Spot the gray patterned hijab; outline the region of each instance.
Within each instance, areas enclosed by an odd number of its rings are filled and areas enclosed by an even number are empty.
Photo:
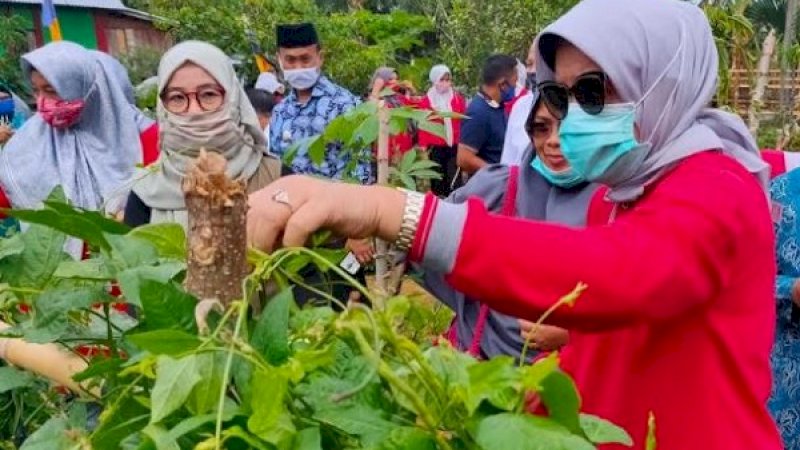
[[[68,42],[55,42],[22,56],[23,71],[29,79],[32,70],[38,70],[64,100],[84,99],[85,107],[77,124],[67,129],[56,129],[47,124],[38,114],[33,116],[17,132],[0,153],[0,183],[15,208],[37,208],[57,184],[62,186],[68,199],[76,206],[93,210],[104,208],[111,214],[119,210],[125,197],[122,193],[135,170],[136,165],[142,161],[142,149],[134,113],[119,84],[91,52],[76,44]]]
[[[221,110],[193,115],[178,115],[168,112],[159,97],[157,105],[157,111],[160,130],[160,157],[157,172],[145,175],[132,189],[151,210],[151,222],[175,222],[185,225],[188,220],[182,187],[182,181],[201,148],[220,151],[228,163],[227,172],[230,177],[248,180],[258,170],[266,149],[266,141],[255,111],[250,103],[229,59],[220,49],[208,43],[196,41],[187,41],[173,47],[162,58],[159,68],[159,94],[165,90],[174,73],[187,63],[193,63],[207,71],[225,91],[225,100]]]
[[[615,179],[607,183],[611,188],[609,198],[617,202],[631,201],[642,195],[645,186],[656,179],[670,166],[694,154],[711,149],[720,149],[737,160],[757,177],[766,190],[770,167],[762,161],[756,144],[742,120],[736,115],[707,107],[715,94],[717,85],[718,56],[708,20],[699,8],[680,0],[584,0],[542,32],[538,42],[539,55],[537,76],[540,81],[553,79],[556,47],[560,39],[567,40],[592,59],[607,73],[618,93],[625,102],[638,102],[651,88],[652,91],[637,111],[636,123],[642,136],[650,136],[651,150],[642,157],[622,159],[612,170],[617,172]],[[602,26],[597,26],[598,17],[603,17]]]
[[[134,110],[134,114],[136,117],[136,122],[140,132],[144,132],[156,122],[144,115],[136,105],[135,92],[127,70],[120,61],[104,52],[93,50],[92,53],[105,68],[107,73],[111,74],[123,90],[126,98]]]

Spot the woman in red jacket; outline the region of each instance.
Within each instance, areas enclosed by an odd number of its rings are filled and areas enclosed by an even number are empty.
[[[431,180],[431,189],[434,194],[440,197],[446,197],[450,195],[457,175],[456,156],[460,133],[460,119],[452,118],[446,118],[442,121],[445,129],[445,138],[440,137],[422,130],[418,131],[418,142],[420,146],[428,149],[431,159],[440,165],[441,180]],[[426,95],[419,104],[419,108],[436,112],[440,112],[464,114],[466,110],[466,102],[463,96],[453,89],[450,69],[444,65],[435,65],[430,72],[430,80],[432,84]]]
[[[136,166],[153,162],[158,157],[155,142],[142,146],[158,133],[153,122],[143,118],[126,94],[123,80],[113,66],[79,45],[67,41],[49,44],[22,57],[23,67],[32,84],[38,111],[11,139],[0,154],[0,207],[37,208],[56,186],[62,186],[69,201],[82,208],[116,214],[122,211]],[[80,252],[77,247],[73,253],[77,256]]]
[[[280,234],[284,245],[302,245],[310,232],[323,227],[353,238],[374,234],[394,241],[427,270],[443,273],[453,288],[480,299],[494,310],[533,320],[581,281],[589,287],[573,308],[561,308],[551,318],[551,323],[569,329],[571,341],[561,360],[583,394],[582,411],[603,416],[623,426],[632,436],[637,450],[644,449],[648,414],[654,413],[659,450],[780,450],[780,437],[766,407],[771,383],[769,356],[775,325],[774,289],[775,277],[774,240],[766,190],[770,170],[739,117],[706,107],[716,91],[718,57],[708,21],[700,9],[680,0],[584,0],[538,36],[538,89],[554,116],[562,119],[559,132],[562,152],[573,169],[589,180],[610,186],[606,197],[614,209],[609,222],[576,229],[554,224],[491,215],[477,199],[455,205],[431,197],[384,188],[338,185],[297,177],[282,180],[252,196],[248,224],[251,242],[260,247],[273,247]]]

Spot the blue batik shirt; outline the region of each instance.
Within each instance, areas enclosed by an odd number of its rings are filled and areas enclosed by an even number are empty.
[[[337,117],[355,108],[360,102],[358,98],[344,88],[333,83],[323,75],[313,88],[311,96],[306,104],[299,104],[294,90],[274,108],[270,126],[270,150],[281,158],[293,144],[303,139],[322,134],[327,125]],[[319,165],[314,165],[305,147],[300,149],[289,164],[294,173],[321,176],[334,179],[355,179],[365,184],[372,181],[371,164],[365,160],[370,153],[368,148],[360,159],[364,160],[358,164],[352,173],[345,173],[346,166],[350,160],[349,156],[344,154],[340,142],[327,145],[324,161]]]

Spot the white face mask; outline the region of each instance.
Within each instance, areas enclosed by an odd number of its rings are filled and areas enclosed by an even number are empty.
[[[283,71],[284,77],[289,84],[295,89],[300,90],[308,90],[316,84],[321,74],[319,67],[310,67],[312,68],[291,69]]]

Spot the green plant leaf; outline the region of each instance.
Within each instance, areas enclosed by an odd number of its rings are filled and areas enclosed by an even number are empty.
[[[140,297],[143,313],[143,319],[141,327],[142,331],[149,331],[161,329],[179,329],[193,334],[197,333],[194,317],[194,313],[197,300],[191,295],[185,292],[173,283],[161,283],[146,279],[140,281]]]
[[[409,175],[421,180],[424,179],[428,180],[432,180],[436,179],[437,180],[442,178],[442,175],[438,172],[432,170],[426,169],[421,169],[419,170],[413,170],[409,172]]]
[[[135,334],[127,336],[127,340],[134,344],[141,349],[156,355],[161,355],[176,356],[196,349],[202,342],[198,337],[180,330],[170,329],[159,329],[157,330]]]
[[[111,257],[113,262],[119,267],[119,271],[144,266],[155,264],[158,260],[158,252],[153,244],[146,240],[138,237],[115,235],[107,235],[106,238],[111,248]]]
[[[37,289],[41,289],[45,287],[60,263],[68,258],[63,249],[66,237],[63,233],[41,225],[32,224],[28,230],[20,235],[25,249],[20,253],[8,256],[0,261],[0,272],[4,281],[15,287],[25,287]]]
[[[606,444],[615,443],[625,445],[629,447],[633,445],[633,441],[629,435],[625,430],[609,421],[593,415],[587,414],[580,414],[580,425],[586,435],[591,442],[597,444]]]
[[[159,356],[157,363],[157,376],[150,396],[152,408],[150,423],[158,423],[184,404],[195,386],[201,379],[197,369],[195,356],[191,355],[178,360],[165,356]]]
[[[575,383],[567,374],[560,370],[553,372],[542,381],[542,389],[538,392],[544,405],[548,408],[549,417],[558,422],[574,433],[579,434],[582,430],[579,419],[580,399]]]
[[[437,450],[437,444],[434,437],[418,428],[406,427],[395,428],[391,433],[388,439],[382,442],[379,448],[383,450]]]
[[[185,264],[176,262],[171,262],[155,266],[144,266],[125,270],[117,274],[117,279],[122,293],[127,302],[142,308],[141,295],[141,283],[145,280],[166,284],[185,269]]]
[[[245,448],[261,450],[274,450],[274,447],[265,444],[254,436],[238,426],[234,426],[223,430],[223,441],[227,442],[229,439],[234,438],[243,441],[246,446]],[[207,449],[215,448],[213,445],[206,447],[201,447],[204,449],[209,448]],[[237,446],[230,446],[233,448],[241,448]]]
[[[326,143],[320,136],[316,136],[311,138],[307,144],[307,153],[312,162],[316,165],[320,165],[324,161],[325,157],[326,149]]]
[[[44,424],[27,439],[20,448],[20,450],[71,450],[76,448],[80,448],[79,441],[81,437],[80,433],[70,431],[67,420],[61,417],[53,417]]]
[[[173,223],[162,223],[158,224],[151,224],[136,228],[129,233],[130,236],[145,240],[151,243],[157,250],[160,257],[164,258],[180,260],[185,260],[187,254],[186,243],[186,236],[184,230],[180,225]]]
[[[416,190],[416,181],[409,175],[405,173],[398,173],[399,177],[403,185],[406,189],[412,190]]]
[[[92,246],[107,250],[111,249],[106,239],[107,235],[119,235],[127,233],[130,228],[114,220],[106,218],[100,212],[81,210],[62,202],[52,201],[45,201],[43,209],[33,210],[13,209],[5,212],[9,215],[27,223],[43,225],[68,235],[76,237],[86,242]]]
[[[300,430],[295,437],[292,449],[295,450],[322,450],[321,436],[319,427],[313,427]]]
[[[119,358],[94,358],[90,361],[90,365],[83,371],[76,374],[72,377],[74,381],[81,382],[113,372],[115,373],[119,371],[124,361]]]
[[[65,287],[46,291],[34,300],[33,307],[35,313],[31,327],[26,329],[25,338],[29,343],[45,343],[52,342],[62,337],[69,328],[68,312],[89,308],[93,303],[97,302],[106,295],[102,287],[85,287],[79,288]]]
[[[180,450],[180,447],[176,441],[172,439],[167,430],[163,426],[152,423],[146,426],[142,431],[142,433],[153,441],[156,450]]]
[[[348,434],[361,437],[363,444],[366,446],[377,444],[387,439],[393,430],[399,427],[383,418],[382,411],[371,408],[361,404],[357,404],[352,406],[326,409],[317,412],[314,416],[315,419],[323,423],[338,429]]]
[[[412,167],[417,158],[417,154],[416,150],[412,150],[405,153],[398,166],[399,170],[404,173],[409,171]]]
[[[525,414],[503,413],[486,417],[479,422],[474,432],[475,441],[485,450],[501,449],[506,450],[596,450],[593,445],[579,436],[573,434],[556,422],[546,418]]]
[[[189,411],[196,415],[202,415],[216,410],[219,402],[220,393],[222,389],[225,360],[225,354],[218,352],[212,353],[204,353],[196,355],[196,368],[197,372],[200,376],[200,380],[192,391],[186,403]]]
[[[6,392],[12,390],[30,386],[32,385],[35,379],[32,374],[12,367],[0,367],[0,393]]]
[[[69,260],[61,262],[52,276],[58,278],[102,281],[111,280],[114,276],[108,269],[106,262],[101,259],[88,259],[90,260],[79,261]]]
[[[348,142],[348,146],[353,146],[357,145],[364,146],[369,146],[377,141],[379,132],[379,121],[377,116],[368,116],[356,127],[351,138]]]
[[[545,378],[558,369],[559,365],[559,358],[557,352],[553,352],[546,357],[538,360],[532,364],[521,367],[523,387],[529,390],[540,391],[542,382]]]
[[[253,413],[250,417],[247,424],[249,430],[258,437],[270,443],[279,447],[291,441],[295,433],[295,429],[288,411],[284,402],[288,391],[288,378],[276,370],[267,371],[258,370],[253,374],[251,387],[252,397],[252,406]]]
[[[421,121],[417,123],[418,128],[429,133],[441,138],[446,138],[446,132],[443,124],[432,122],[425,121]]]
[[[148,423],[151,411],[131,396],[116,399],[101,413],[99,427],[91,434],[91,441],[94,449],[106,449],[117,448],[119,444],[134,433],[141,431]]]
[[[21,234],[16,234],[10,237],[0,240],[0,260],[9,256],[21,254],[24,250],[25,246]]]
[[[293,301],[293,293],[291,289],[286,289],[275,295],[267,304],[254,328],[250,343],[252,347],[261,353],[270,364],[277,366],[286,362],[291,354],[288,338],[289,326],[289,312],[290,306]]]
[[[519,387],[519,372],[515,370],[514,360],[511,356],[494,357],[488,361],[472,365],[467,369],[470,377],[467,400],[467,406],[469,414],[474,414],[483,400],[489,400],[495,407],[508,411],[513,410],[522,400]]]

